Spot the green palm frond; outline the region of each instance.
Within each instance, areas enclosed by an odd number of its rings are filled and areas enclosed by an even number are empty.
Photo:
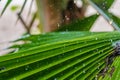
[[[101,80],[111,80],[109,79],[114,80],[119,80],[120,78],[119,74],[120,76],[120,68],[119,70],[120,66],[120,57],[117,57],[112,65],[111,69],[109,70],[112,71],[111,74],[109,73],[105,75],[107,76],[103,77],[105,78]]]
[[[26,43],[18,46],[14,46],[14,48],[19,48],[19,50],[17,52],[8,54],[0,57],[0,79],[4,80],[11,79],[17,79],[17,80],[21,79],[25,80],[29,79],[40,80],[52,80],[56,79],[60,80],[69,79],[78,79],[84,80],[89,78],[90,80],[94,79],[97,74],[105,67],[105,58],[110,54],[113,52],[114,47],[112,46],[114,42],[120,40],[120,32],[102,33],[80,32],[61,32],[59,33],[49,33],[45,34],[28,36],[27,38],[23,38],[17,41],[25,41]]]
[[[61,26],[57,31],[89,31],[98,17],[97,13],[96,15],[93,15],[89,17],[79,20],[76,20],[71,23],[70,24]]]
[[[88,31],[91,27],[98,17],[100,15],[92,15],[92,16],[85,18],[81,20],[75,21],[70,24],[66,25],[64,25],[57,31],[67,31],[65,32],[54,32],[37,35],[30,35],[24,36],[21,38],[15,41],[12,42],[15,44],[8,49],[13,49],[15,50],[6,55],[2,56],[0,56],[0,80],[52,80],[88,80],[86,79],[92,80],[96,79],[99,77],[99,80],[118,80],[120,79],[119,75],[120,75],[119,71],[120,63],[120,58],[119,56],[115,58],[114,57],[113,64],[109,65],[110,67],[107,73],[105,73],[105,77],[101,76],[98,75],[102,73],[100,72],[105,68],[107,64],[105,60],[112,54],[115,52],[115,46],[116,42],[119,42],[120,38],[120,32],[103,32],[99,33],[89,32],[69,32],[72,31]],[[114,0],[88,0],[88,2],[91,1],[90,5],[92,5],[109,23],[112,19],[113,20],[110,24],[113,26],[115,26],[111,23],[115,23],[115,25],[119,26],[119,18],[109,13],[108,14],[108,10],[112,4],[113,4]],[[2,15],[6,9],[11,2],[13,0],[7,0],[7,2],[2,12]],[[27,1],[28,0],[25,0],[20,12],[20,14],[21,14],[24,8]],[[41,3],[37,3],[40,9],[39,14],[43,8]],[[32,25],[34,20],[34,16],[33,19],[30,24]],[[35,0],[39,2],[41,1],[37,0]],[[40,21],[42,22],[44,19]],[[66,2],[63,3],[66,4]],[[44,14],[43,12],[42,15]]]
[[[112,15],[109,14],[119,27],[120,27],[120,18],[115,16],[111,14]]]
[[[108,10],[114,2],[114,0],[91,0],[96,3],[98,7],[99,7],[105,11],[109,11]]]

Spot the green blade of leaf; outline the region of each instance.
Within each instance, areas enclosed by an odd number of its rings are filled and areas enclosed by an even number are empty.
[[[57,31],[89,31],[92,26],[98,17],[98,15],[92,15],[92,16],[85,18],[81,20],[78,20],[74,21],[71,23],[70,24],[61,26]]]
[[[33,35],[19,39],[18,41],[32,41],[31,43],[27,43],[19,44],[23,47],[24,45],[26,48],[21,49],[17,52],[5,55],[0,57],[0,79],[3,80],[10,79],[8,80],[19,79],[17,80],[22,79],[24,80],[29,79],[34,79],[34,80],[38,79],[47,80],[45,79],[51,80],[56,78],[57,79],[71,79],[69,78],[78,79],[81,75],[81,79],[87,79],[88,77],[92,79],[98,74],[101,69],[103,69],[103,66],[105,66],[105,62],[104,60],[106,57],[107,56],[112,53],[113,49],[113,43],[119,40],[120,40],[120,33],[118,32],[105,32],[101,33],[81,32],[60,32],[58,33],[50,33],[38,35]],[[87,72],[91,71],[89,72],[91,73],[82,74],[83,70],[84,70]],[[84,63],[87,65],[83,66],[83,64]],[[100,70],[97,70],[99,66]],[[97,64],[100,63],[100,65]],[[40,44],[35,44],[38,43]]]
[[[113,4],[114,0],[93,0],[93,3],[94,1],[97,5],[99,7],[103,10],[105,11],[109,11],[108,10],[111,6]]]
[[[105,77],[101,79],[104,80],[111,80],[109,79],[114,80],[119,80],[120,78],[119,74],[120,76],[120,68],[119,70],[120,66],[120,57],[117,57],[114,61],[109,71],[109,73],[107,73]],[[112,72],[111,73],[111,71],[112,71]]]
[[[7,0],[7,2],[5,6],[2,11],[1,16],[2,16],[5,11],[12,1],[13,0]]]

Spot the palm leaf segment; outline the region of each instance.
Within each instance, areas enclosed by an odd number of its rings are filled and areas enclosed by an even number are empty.
[[[53,79],[62,80],[68,79],[75,80],[73,79],[82,80],[88,79],[90,80],[95,79],[96,75],[105,67],[105,58],[114,51],[112,46],[114,42],[120,40],[120,34],[119,32],[105,33],[101,33],[81,32],[61,32],[59,33],[50,33],[38,35],[34,35],[24,38],[17,40],[20,41],[24,41],[25,43],[26,44],[12,46],[14,47],[12,48],[19,48],[18,52],[8,54],[0,57],[0,79],[3,80],[12,80],[14,79],[19,80],[23,79],[24,80],[29,80],[27,79],[34,80],[55,80]],[[115,75],[120,74],[115,72]],[[113,65],[119,65],[115,63],[114,63]],[[119,59],[118,58],[116,62],[118,62]]]

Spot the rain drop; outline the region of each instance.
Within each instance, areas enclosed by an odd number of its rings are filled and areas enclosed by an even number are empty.
[[[75,5],[77,2],[77,0],[74,0]]]
[[[97,64],[100,65],[100,63]]]
[[[88,23],[90,21],[88,18]]]
[[[101,52],[103,53],[105,51],[102,50]]]
[[[104,6],[105,4],[106,3],[101,4]]]
[[[16,48],[14,52],[14,53],[19,51],[19,48]]]
[[[16,60],[16,62],[19,62],[19,60]]]
[[[98,76],[96,74],[95,79],[96,80],[98,80]]]
[[[63,57],[65,54],[62,54]]]
[[[74,68],[77,69],[77,67]]]
[[[83,64],[83,67],[85,67],[85,64]]]
[[[106,4],[107,4],[107,1],[103,2]]]
[[[77,44],[79,44],[79,41],[76,41]]]
[[[61,34],[65,34],[65,32],[61,32]]]
[[[24,54],[21,55],[24,56]]]
[[[97,11],[97,15],[101,15],[98,13]]]
[[[17,80],[15,77],[13,80]]]
[[[100,53],[102,52],[98,52],[98,55],[102,54]]]
[[[61,26],[59,25],[61,24],[57,23],[58,28]]]
[[[84,71],[83,69],[83,73],[86,73],[85,69]]]
[[[95,40],[98,40],[98,38],[95,38]]]
[[[109,24],[112,24],[113,22],[113,20],[111,20],[110,19]]]
[[[28,69],[29,68],[25,68],[26,72]]]
[[[97,52],[100,50],[96,49]]]
[[[101,68],[98,67],[97,69],[99,70]]]
[[[68,32],[68,29],[66,29],[66,32]]]
[[[106,8],[104,7],[103,7],[104,9]]]
[[[111,42],[114,42],[112,41],[114,40],[110,39]]]
[[[28,34],[21,37],[22,38],[26,38],[30,36],[30,34]]]
[[[66,45],[66,44],[64,44],[63,46],[65,49]]]
[[[70,20],[71,19],[67,17],[66,20]]]
[[[81,53],[81,50],[80,51]]]
[[[70,18],[66,16],[65,15],[66,20],[70,20]]]

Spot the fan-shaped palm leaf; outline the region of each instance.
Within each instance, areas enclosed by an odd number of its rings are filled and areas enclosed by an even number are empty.
[[[99,33],[81,32],[63,32],[59,33],[50,33],[39,35],[33,35],[26,38],[23,38],[17,41],[25,41],[26,43],[27,44],[22,44],[19,46],[14,46],[14,48],[18,47],[19,48],[18,52],[13,53],[5,55],[0,57],[0,79],[4,80],[9,79],[32,79],[37,80],[35,79],[42,80],[52,80],[56,79],[60,80],[69,79],[78,79],[82,80],[87,79],[89,78],[90,80],[95,78],[95,76],[105,67],[105,63],[106,64],[104,59],[110,54],[114,51],[113,48],[112,44],[120,39],[120,34],[119,32],[105,33]]]

